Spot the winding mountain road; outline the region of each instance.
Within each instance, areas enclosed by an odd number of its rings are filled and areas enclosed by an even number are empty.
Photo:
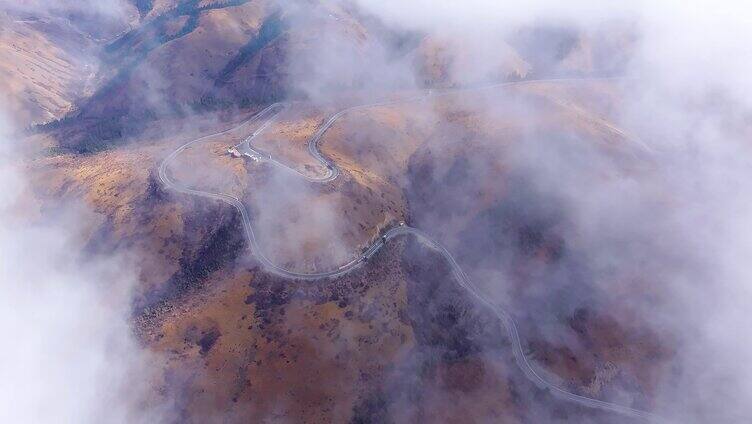
[[[181,193],[223,201],[235,207],[241,215],[244,229],[253,255],[257,258],[267,271],[282,277],[303,280],[316,280],[342,276],[363,265],[391,239],[410,234],[443,256],[448,262],[459,284],[481,303],[493,311],[503,324],[510,338],[516,363],[528,380],[540,388],[548,391],[555,397],[587,407],[607,411],[646,422],[665,424],[669,421],[652,413],[572,393],[545,378],[542,372],[525,356],[517,325],[512,315],[494,302],[473,284],[448,250],[426,233],[403,223],[385,232],[358,257],[331,271],[308,273],[290,271],[274,263],[265,256],[256,238],[247,208],[239,198],[228,194],[200,191],[182,185],[170,178],[168,171],[169,164],[186,149],[211,137],[228,133],[257,122],[263,122],[256,130],[235,147],[240,154],[254,156],[300,176],[311,182],[327,183],[334,180],[341,174],[335,163],[321,153],[318,146],[324,134],[343,116],[350,112],[363,109],[409,102],[466,91],[549,82],[565,82],[607,80],[614,78],[563,78],[499,83],[490,85],[467,88],[430,90],[419,96],[403,99],[360,105],[345,109],[333,115],[320,127],[308,141],[308,148],[311,155],[327,169],[326,175],[319,177],[309,176],[273,158],[271,154],[252,147],[251,142],[275,121],[277,117],[287,106],[283,103],[274,103],[236,127],[196,139],[181,146],[170,154],[159,166],[159,178],[166,187]],[[644,150],[649,150],[643,143],[629,138],[620,130],[621,134]]]

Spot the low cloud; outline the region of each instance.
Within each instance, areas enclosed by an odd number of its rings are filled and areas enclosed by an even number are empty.
[[[154,396],[157,358],[144,350],[134,336],[130,319],[131,292],[137,280],[136,263],[123,256],[101,257],[88,254],[83,250],[87,222],[91,222],[94,214],[80,205],[59,205],[49,213],[40,211],[32,197],[33,188],[29,186],[15,156],[16,148],[8,124],[0,124],[0,176],[4,182],[0,200],[0,328],[4,341],[0,354],[0,421],[11,423],[53,422],[72,423],[145,423],[166,421],[169,409]]]
[[[542,0],[522,5],[487,0],[410,2],[358,0],[362,12],[378,17],[384,27],[428,37],[451,39],[461,52],[451,69],[455,80],[465,84],[465,75],[494,75],[490,66],[511,58],[506,47],[495,50],[488,47],[510,45],[529,28],[555,28],[543,37],[533,39],[532,55],[567,37],[590,36],[594,46],[614,27],[624,31],[630,43],[610,45],[610,54],[630,53],[619,69],[622,79],[618,105],[606,119],[632,136],[619,141],[639,151],[643,142],[649,148],[638,155],[647,160],[635,168],[623,167],[625,159],[597,149],[582,147],[589,141],[571,133],[544,139],[534,129],[514,148],[484,140],[457,136],[465,144],[484,144],[495,152],[531,192],[519,200],[517,214],[549,214],[552,208],[561,218],[550,223],[566,237],[570,254],[578,257],[555,275],[540,275],[546,282],[568,288],[559,299],[545,298],[539,307],[554,311],[546,318],[526,302],[511,307],[539,324],[546,338],[577,350],[575,336],[557,313],[570,313],[578,306],[595,306],[615,302],[639,312],[637,320],[621,323],[658,334],[673,353],[658,377],[653,396],[656,411],[680,422],[742,422],[752,416],[749,400],[752,395],[752,367],[743,360],[752,354],[752,344],[742,335],[748,331],[745,312],[752,300],[748,259],[752,251],[752,237],[746,217],[752,212],[752,165],[749,141],[752,130],[752,85],[748,75],[752,65],[752,11],[745,2],[636,2],[619,6],[591,1],[559,3]],[[394,81],[418,80],[419,68],[402,68],[379,58],[394,57],[392,47],[381,42],[382,54],[369,56],[376,62],[367,65]],[[516,265],[501,257],[483,272],[496,286],[497,302],[512,303],[508,283]],[[358,67],[343,66],[343,59],[331,60],[324,54],[317,65],[328,81],[357,72]],[[465,168],[469,181],[484,181],[492,178],[470,158]],[[452,193],[451,188],[437,180],[443,199],[464,199],[467,187]],[[614,298],[614,280],[635,281],[620,299]],[[534,77],[556,77],[560,68],[546,75],[545,70]],[[439,220],[425,229],[442,228],[447,222]],[[531,291],[529,297],[551,296]],[[599,76],[597,70],[580,74]]]

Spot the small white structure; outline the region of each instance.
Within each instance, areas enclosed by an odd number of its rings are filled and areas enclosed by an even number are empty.
[[[234,147],[232,147],[228,149],[228,155],[229,153],[232,157],[239,158],[242,156],[240,152]]]

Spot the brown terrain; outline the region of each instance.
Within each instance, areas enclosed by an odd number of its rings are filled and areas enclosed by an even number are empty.
[[[309,183],[268,163],[232,157],[226,151],[256,129],[259,123],[240,124],[274,100],[295,100],[253,144],[294,169],[315,177],[324,171],[308,154],[306,141],[330,115],[365,96],[345,81],[326,104],[308,99],[286,83],[296,70],[287,66],[290,54],[306,50],[316,35],[295,25],[299,17],[269,1],[172,1],[134,2],[139,17],[129,32],[97,45],[100,71],[89,80],[86,62],[69,55],[50,31],[31,29],[26,22],[3,27],[0,57],[16,113],[33,123],[66,117],[35,129],[26,140],[35,158],[28,163],[42,210],[53,210],[58,199],[82,199],[99,214],[87,247],[96,253],[126,252],[138,258],[140,279],[133,315],[134,328],[145,348],[161,354],[154,400],[175,402],[175,422],[584,422],[622,422],[620,417],[558,401],[526,380],[515,364],[506,332],[493,315],[456,284],[445,261],[410,237],[392,240],[365,266],[339,279],[310,282],[285,280],[263,271],[249,252],[239,214],[227,204],[166,190],[157,177],[158,164],[177,147],[204,135],[210,136],[186,150],[169,170],[171,177],[190,188],[239,196],[248,207],[265,253],[276,263],[298,271],[328,271],[359,255],[388,226],[403,220],[430,233],[448,247],[484,292],[504,291],[503,302],[517,316],[529,356],[570,391],[624,403],[618,395],[627,386],[637,408],[649,408],[656,371],[671,354],[670,344],[640,329],[635,313],[616,301],[629,285],[641,284],[649,294],[649,283],[631,275],[613,283],[614,291],[593,304],[581,298],[540,318],[534,315],[566,293],[588,292],[591,281],[540,277],[580,266],[578,236],[562,229],[569,223],[556,202],[518,178],[512,158],[540,145],[557,152],[573,143],[603,153],[615,165],[602,179],[649,172],[651,166],[639,141],[609,122],[618,112],[621,86],[615,81],[540,83],[461,92],[397,104],[357,110],[344,116],[323,137],[320,148],[343,172],[337,180],[328,184]],[[593,72],[601,67],[602,51],[594,36],[531,30],[505,45],[510,54],[493,75],[478,75],[478,81],[546,76],[546,72]],[[422,38],[413,46],[426,86],[454,87],[452,42]],[[327,23],[364,41],[382,29],[348,9],[314,1],[316,14],[339,16]],[[556,36],[565,41],[547,57],[526,58],[529,40]],[[513,261],[511,280],[502,285],[491,264]],[[551,322],[577,339],[576,348],[546,331]],[[391,94],[410,99],[414,87]]]
[[[30,19],[0,11],[0,90],[7,95],[10,102],[4,105],[8,112],[16,119],[27,124],[46,122],[61,117],[71,110],[74,101],[82,97],[86,92],[88,79],[95,71],[86,56],[80,56],[74,52],[79,49],[86,50],[90,45],[90,41],[59,22]]]

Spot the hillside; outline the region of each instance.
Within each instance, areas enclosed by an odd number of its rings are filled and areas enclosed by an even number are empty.
[[[154,354],[156,403],[170,404],[176,422],[592,422],[630,422],[630,418],[570,402],[531,380],[516,358],[516,342],[499,319],[498,305],[515,315],[524,354],[545,377],[567,392],[642,410],[654,410],[658,382],[677,351],[672,339],[652,329],[622,296],[637,289],[646,298],[660,297],[652,275],[604,270],[589,254],[593,237],[570,203],[586,180],[607,184],[646,179],[656,168],[644,143],[616,124],[630,84],[609,78],[622,70],[632,44],[631,29],[619,27],[609,34],[548,26],[524,27],[497,43],[497,54],[474,73],[465,72],[478,58],[452,38],[391,26],[348,2],[141,0],[128,3],[126,16],[102,33],[87,32],[84,17],[73,33],[36,18],[18,23],[6,12],[0,48],[1,69],[18,119],[39,123],[23,140],[32,157],[25,164],[39,211],[54,211],[63,201],[83,200],[98,216],[88,222],[87,252],[93,255],[128,254],[139,267],[130,320],[141,347]],[[382,240],[387,230],[407,225],[424,232],[454,255],[458,265],[491,302],[483,302],[453,275],[453,264],[412,234]],[[262,264],[260,255],[290,273],[314,273],[345,268],[348,262],[361,260],[362,265],[332,279],[285,278]],[[277,162],[234,156],[227,151],[247,139]],[[310,154],[309,140],[329,122],[317,145],[330,167]],[[159,167],[170,154],[194,139],[164,170],[180,191],[165,181]],[[279,114],[253,121],[253,115],[280,101]],[[241,209],[247,214],[260,249],[254,251]],[[385,243],[372,257],[361,257],[379,239]],[[335,179],[318,182],[336,167]],[[657,191],[656,204],[670,196]]]
[[[201,423],[218,413],[233,423],[276,414],[301,420],[340,422],[404,414],[409,421],[473,415],[478,422],[501,413],[524,422],[532,407],[520,399],[538,399],[536,409],[553,409],[569,417],[594,414],[533,394],[536,389],[512,368],[508,340],[484,308],[474,304],[442,270],[442,261],[408,238],[389,243],[364,269],[332,281],[294,282],[267,274],[248,255],[238,214],[228,205],[167,191],[154,174],[160,159],[177,146],[213,128],[233,128],[244,116],[218,115],[199,121],[174,120],[168,136],[157,125],[144,131],[142,141],[88,156],[62,155],[38,160],[40,189],[56,196],[83,196],[104,218],[96,227],[90,244],[98,250],[127,249],[144,256],[135,322],[145,345],[165,354],[162,394],[177,400],[182,420]],[[556,230],[562,218],[537,205],[555,200],[535,197],[505,162],[532,126],[539,134],[576,133],[618,158],[640,149],[599,122],[607,117],[592,110],[593,105],[618,104],[618,87],[607,83],[579,83],[576,87],[570,84],[539,84],[445,96],[431,103],[415,102],[367,109],[349,115],[327,133],[321,148],[345,173],[336,183],[301,188],[292,180],[282,178],[267,164],[232,158],[225,151],[255,129],[258,123],[210,138],[185,153],[170,171],[181,183],[207,191],[236,193],[250,205],[264,250],[275,261],[303,271],[332,268],[371,241],[387,221],[406,220],[420,228],[430,229],[453,250],[488,291],[499,284],[486,278],[485,266],[512,251],[521,265],[512,290],[532,356],[577,392],[607,399],[613,389],[626,385],[646,400],[653,384],[646,365],[671,354],[655,338],[629,323],[630,310],[617,312],[605,299],[586,297],[546,318],[526,315],[527,303],[546,304],[553,301],[536,287],[542,283],[554,297],[567,290],[588,291],[585,282],[572,277],[538,281],[541,267],[576,269],[582,265],[570,235]],[[294,108],[268,134],[278,142],[264,145],[274,155],[292,161],[306,148],[297,138],[280,138],[300,125]],[[544,336],[550,320],[575,332],[590,346],[585,352]],[[495,101],[494,110],[474,110],[474,102],[498,97],[503,92],[508,103]],[[521,103],[537,104],[538,116],[515,114]],[[486,241],[476,228],[499,228],[503,235]],[[633,158],[624,163],[624,173],[650,165]],[[491,180],[480,180],[471,170],[498,169]],[[320,243],[328,238],[339,239],[337,250]],[[316,203],[329,218],[309,214]],[[307,242],[301,228],[317,228]],[[511,239],[521,244],[483,245]],[[291,230],[280,238],[273,232],[280,228]],[[468,134],[462,143],[452,136],[461,132]],[[403,396],[415,397],[417,403],[404,404]],[[447,409],[446,396],[458,404]],[[484,187],[477,198],[472,186]],[[529,215],[530,208],[545,215]],[[314,384],[325,377],[327,385]]]

